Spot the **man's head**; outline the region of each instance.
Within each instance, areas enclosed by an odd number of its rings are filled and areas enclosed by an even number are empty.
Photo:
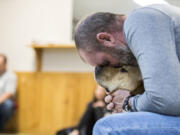
[[[82,59],[93,66],[105,66],[109,65],[111,66],[130,65],[137,65],[135,58],[128,47],[123,32],[123,25],[126,17],[124,15],[120,15],[109,13],[104,13],[100,12],[89,16],[80,22],[77,27],[75,33],[75,38],[76,46]]]
[[[5,55],[1,54],[0,55],[0,75],[4,73],[6,70],[7,57]]]

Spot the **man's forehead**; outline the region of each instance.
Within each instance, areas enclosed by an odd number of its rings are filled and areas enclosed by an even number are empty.
[[[85,57],[88,57],[86,56],[87,54],[85,53],[88,53],[81,49],[78,50],[80,57],[83,61],[84,62],[86,63]]]
[[[80,56],[83,61],[83,62],[88,63],[93,66],[94,66],[92,59],[94,59],[91,57],[93,57],[92,53],[90,53],[86,51],[80,49],[79,52]],[[95,56],[94,55],[94,57],[95,57]]]
[[[85,63],[88,63],[93,66],[97,66],[97,65],[101,64],[105,54],[101,52],[94,52],[96,51],[92,52],[88,52],[81,50],[79,52],[80,56]]]

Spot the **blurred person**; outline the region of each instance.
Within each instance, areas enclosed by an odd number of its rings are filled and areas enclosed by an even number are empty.
[[[0,55],[0,131],[2,131],[8,119],[12,116],[14,108],[13,95],[15,94],[16,88],[17,82],[16,84],[17,79],[16,75],[12,72],[7,70],[7,57],[5,55],[1,54]]]
[[[92,133],[93,127],[96,121],[105,116],[106,112],[107,112],[106,109],[104,100],[105,94],[105,90],[101,86],[97,86],[97,88],[96,88],[93,101],[91,101],[88,105],[84,114],[79,123],[76,127],[70,128],[65,129],[58,132],[57,135],[92,135]]]

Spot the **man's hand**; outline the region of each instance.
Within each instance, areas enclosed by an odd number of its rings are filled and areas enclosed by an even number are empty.
[[[123,108],[122,110],[123,103],[126,97],[130,95],[130,92],[127,90],[118,90],[113,93],[105,97],[105,102],[108,103],[107,108],[109,110],[113,110],[113,113],[117,113],[122,112]]]
[[[68,135],[79,135],[79,130],[75,129]]]
[[[2,104],[5,100],[10,99],[13,95],[10,93],[4,93],[4,94],[0,96],[0,104]]]
[[[98,101],[94,103],[93,106],[94,108],[99,107],[105,107],[105,103],[102,101]]]

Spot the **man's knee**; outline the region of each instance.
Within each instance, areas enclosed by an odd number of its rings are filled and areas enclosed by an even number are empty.
[[[14,109],[14,104],[12,100],[8,100],[4,101],[1,105],[1,108],[2,112],[7,113],[12,113]]]
[[[102,133],[102,129],[103,125],[102,122],[103,124],[103,119],[99,119],[101,120],[98,120],[94,126],[93,131],[93,135],[101,135]]]
[[[97,121],[93,129],[93,135],[110,135],[111,130],[112,132],[111,125],[109,125],[109,119],[110,118],[106,117],[104,118],[103,118]]]
[[[133,121],[133,116],[137,114],[135,113],[122,113],[120,114],[114,114],[101,119],[98,121],[96,123],[93,130],[93,135],[112,135],[110,134],[117,135],[128,134],[130,129],[134,130],[136,128],[133,128],[139,126],[137,125],[136,124],[136,119],[137,119],[137,122],[140,118],[142,122],[142,115],[141,117],[135,116],[139,118],[134,119]]]

